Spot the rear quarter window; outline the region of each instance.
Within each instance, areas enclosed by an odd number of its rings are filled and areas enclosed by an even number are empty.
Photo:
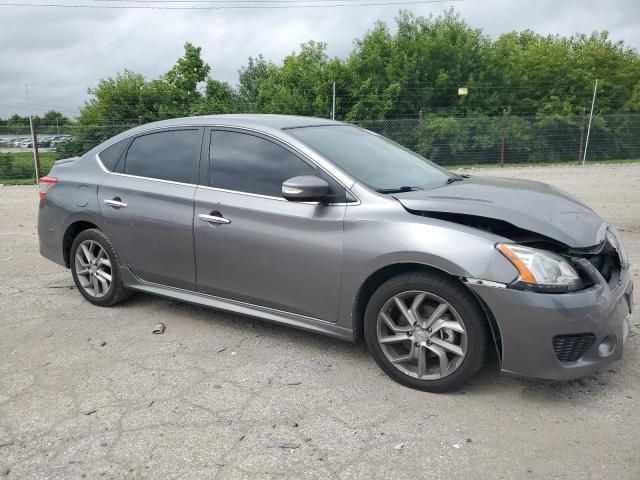
[[[165,180],[183,183],[191,183],[194,169],[199,159],[202,140],[202,133],[197,129],[179,129],[145,134],[135,138],[128,149],[126,155],[123,173],[136,176]]]
[[[101,151],[98,155],[102,163],[107,170],[111,171],[115,171],[118,164],[124,153],[127,146],[129,142],[129,139],[125,139],[112,145]]]

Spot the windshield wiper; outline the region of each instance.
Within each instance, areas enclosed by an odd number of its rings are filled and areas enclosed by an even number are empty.
[[[398,193],[408,192],[412,191],[423,190],[421,187],[417,186],[402,186],[395,188],[379,189],[375,190],[379,193],[387,194]]]
[[[467,178],[469,178],[469,175],[461,174],[463,175],[455,174],[454,175],[448,178],[446,182],[447,185],[451,184],[457,181],[462,181]]]

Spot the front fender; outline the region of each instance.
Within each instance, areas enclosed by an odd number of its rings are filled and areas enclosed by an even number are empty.
[[[469,278],[477,278],[503,283],[509,283],[515,279],[518,273],[514,266],[495,249],[495,243],[504,240],[500,237],[478,231],[440,220],[415,217],[416,221],[411,216],[404,221],[393,221],[357,220],[345,222],[344,256],[339,324],[353,329],[353,307],[362,286],[372,275],[384,268],[395,265],[410,264],[432,267],[456,277]]]

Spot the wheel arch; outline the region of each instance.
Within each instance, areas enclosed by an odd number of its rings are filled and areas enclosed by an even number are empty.
[[[370,298],[378,287],[388,280],[398,275],[410,272],[418,272],[433,273],[446,276],[459,282],[462,286],[470,291],[484,312],[486,320],[489,325],[491,334],[491,340],[501,360],[502,344],[499,329],[494,317],[488,306],[470,289],[466,285],[461,278],[442,269],[428,264],[415,262],[403,262],[386,265],[371,273],[360,286],[353,303],[352,314],[353,335],[355,342],[364,337],[364,316],[365,310]]]
[[[70,268],[70,253],[73,242],[78,235],[83,231],[90,229],[101,229],[99,226],[92,222],[87,220],[77,220],[68,225],[63,235],[62,243],[63,257],[66,268]]]

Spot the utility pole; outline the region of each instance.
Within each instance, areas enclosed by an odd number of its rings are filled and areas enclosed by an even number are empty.
[[[34,159],[35,181],[36,185],[40,184],[39,183],[40,173],[40,163],[38,147],[37,143],[37,139],[34,127],[32,113],[31,114],[30,98],[28,85],[29,84],[25,83],[26,94],[27,100],[27,104],[31,134]]]
[[[334,120],[335,120],[336,97],[336,84],[334,80],[333,85],[332,100],[332,104],[331,119]]]
[[[588,146],[590,135],[590,130],[591,128],[594,109],[596,98],[597,93],[598,79],[595,80],[591,109],[588,125],[587,134],[585,145],[583,158],[582,163],[583,167],[586,163],[586,159]]]

